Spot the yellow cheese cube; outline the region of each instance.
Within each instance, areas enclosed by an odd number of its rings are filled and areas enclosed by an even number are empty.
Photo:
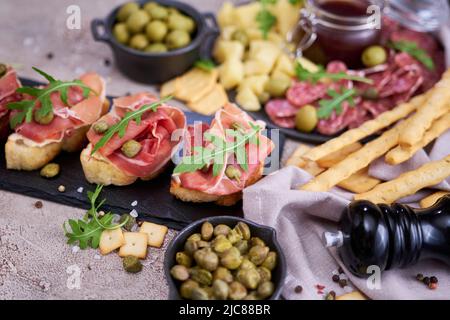
[[[237,95],[236,96],[236,101],[241,107],[242,108],[247,111],[257,111],[261,109],[261,105],[257,97],[253,91],[247,86],[239,90]]]
[[[219,72],[219,76],[220,82],[226,90],[232,89],[240,84],[244,77],[244,66],[242,61],[233,59],[231,60],[227,60],[224,64],[220,66]]]

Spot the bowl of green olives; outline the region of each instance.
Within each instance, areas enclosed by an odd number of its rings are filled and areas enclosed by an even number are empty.
[[[169,299],[210,300],[250,300],[279,299],[286,276],[286,260],[276,237],[276,232],[273,228],[257,224],[249,220],[232,216],[217,216],[196,221],[185,228],[173,239],[166,252],[164,265],[165,273],[169,286]]]
[[[215,37],[220,33],[215,17],[212,13],[201,13],[188,4],[170,0],[160,0],[146,1],[138,1],[128,2],[113,9],[105,19],[93,19],[91,23],[91,30],[95,40],[109,45],[112,50],[115,62],[119,70],[131,79],[144,83],[151,84],[161,83],[173,78],[185,72],[200,58],[206,58],[209,53]]]

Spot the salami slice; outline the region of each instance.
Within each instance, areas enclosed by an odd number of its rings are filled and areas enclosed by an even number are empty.
[[[268,102],[265,107],[265,111],[269,116],[272,121],[277,125],[284,128],[294,128],[295,124],[295,115],[299,108],[294,107],[288,100],[284,99],[275,99]]]
[[[322,83],[312,84],[308,82],[297,82],[288,90],[286,96],[289,102],[293,105],[297,107],[301,107],[307,104],[310,104],[321,98],[325,96],[327,92],[327,86]]]

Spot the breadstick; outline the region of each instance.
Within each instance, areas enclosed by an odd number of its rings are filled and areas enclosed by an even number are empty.
[[[339,183],[338,186],[346,190],[350,191],[354,193],[363,193],[373,189],[377,185],[381,183],[381,180],[369,176],[368,171],[368,167],[353,174],[353,175]]]
[[[441,182],[450,176],[450,154],[447,157],[441,160],[428,163],[415,170],[404,173],[395,179],[377,186],[371,191],[364,193],[355,195],[355,200],[368,200],[374,203],[383,203],[390,204],[401,198],[414,194],[421,189],[433,186]]]
[[[450,194],[450,192],[441,191],[437,191],[439,192],[434,193],[427,197],[422,199],[420,202],[421,209],[422,208],[427,208],[435,204],[439,199],[448,194]]]
[[[362,144],[358,142],[349,145],[320,159],[316,161],[319,166],[323,168],[329,168],[335,165],[346,158],[349,155],[362,148]]]
[[[388,164],[395,165],[402,163],[408,160],[418,151],[427,145],[441,135],[450,128],[450,112],[440,118],[433,123],[431,128],[426,132],[423,138],[420,142],[413,145],[407,147],[399,145],[394,149],[387,153],[385,160]]]
[[[327,191],[340,182],[348,178],[355,173],[369,165],[373,161],[397,145],[399,132],[403,129],[405,122],[402,123],[385,132],[378,138],[368,143],[363,147],[340,162],[301,187],[301,190],[312,191]]]
[[[366,122],[357,128],[346,131],[341,135],[323,144],[316,147],[305,153],[303,157],[313,161],[316,161],[351,144],[359,141],[362,139],[367,137],[407,116],[424,103],[426,99],[426,94],[415,97],[408,102],[400,105],[389,111],[383,113],[374,119]]]
[[[287,159],[286,165],[288,166],[290,165],[299,167],[313,176],[316,176],[326,170],[326,169],[319,166],[316,162],[312,161],[302,158],[302,155],[306,152],[311,149],[311,147],[307,145],[303,144],[300,144],[288,160]]]
[[[410,117],[410,125],[403,129],[399,137],[399,144],[404,147],[418,144],[423,137],[425,133],[432,125],[433,121],[450,111],[450,68],[444,74],[442,79],[437,83],[431,91],[430,95],[423,106],[419,108],[415,114]]]

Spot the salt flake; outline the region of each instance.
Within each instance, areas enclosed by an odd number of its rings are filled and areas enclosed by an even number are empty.
[[[84,188],[83,187],[79,187],[77,190],[78,193],[83,193]]]
[[[132,218],[137,218],[138,216],[138,212],[134,209],[129,213],[130,215],[130,216],[134,217]]]
[[[137,200],[136,200],[132,202],[131,205],[133,207],[137,206],[138,202]]]

